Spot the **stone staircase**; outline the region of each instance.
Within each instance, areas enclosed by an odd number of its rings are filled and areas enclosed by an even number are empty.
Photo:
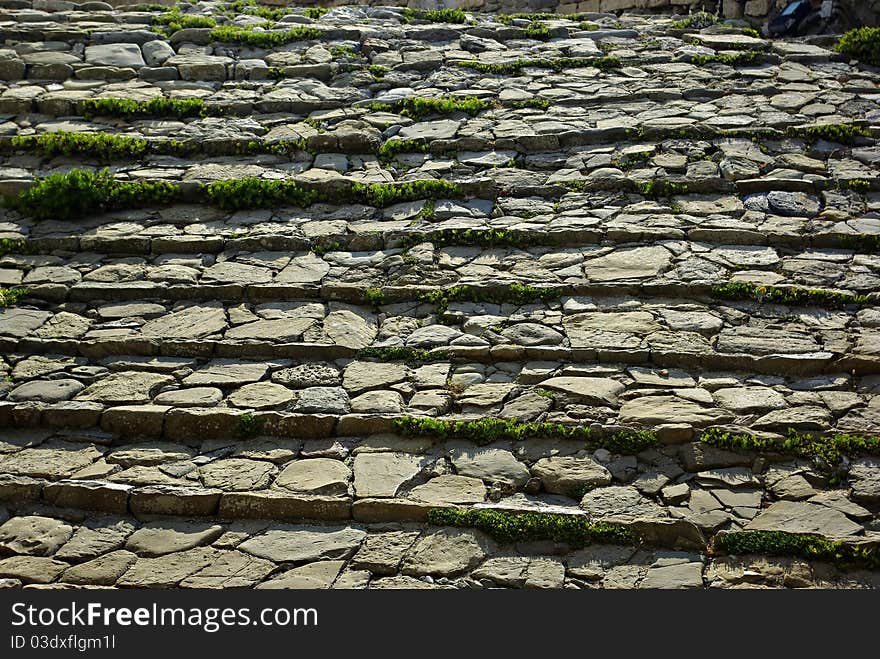
[[[592,14],[548,19],[358,7],[319,12],[220,2],[138,10],[86,3],[0,1],[0,189],[8,198],[0,220],[0,536],[0,583],[9,587],[438,588],[876,587],[880,582],[880,262],[879,75],[815,44],[766,41],[722,25],[695,30],[662,16]]]

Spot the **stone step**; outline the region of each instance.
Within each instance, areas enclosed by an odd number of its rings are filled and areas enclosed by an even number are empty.
[[[860,362],[853,357],[827,361],[827,374],[808,368],[810,359],[823,363],[814,355],[771,355],[761,362],[746,354],[729,354],[728,370],[713,371],[711,355],[688,360],[673,354],[648,366],[627,366],[620,358],[597,365],[594,353],[581,360],[559,351],[554,354],[508,350],[490,352],[491,362],[482,364],[466,352],[387,349],[352,351],[346,357],[324,354],[307,346],[298,357],[248,361],[231,349],[226,357],[142,356],[103,357],[97,349],[91,359],[29,351],[0,358],[0,416],[9,426],[100,427],[129,435],[164,436],[179,442],[191,436],[236,437],[261,431],[296,437],[324,437],[393,431],[395,419],[408,415],[437,417],[446,420],[494,417],[522,422],[552,422],[611,431],[617,426],[647,428],[671,444],[690,441],[701,428],[727,424],[764,431],[828,431],[873,435],[880,433],[880,413],[876,361]],[[833,365],[853,367],[834,372]],[[780,337],[791,344],[797,337]],[[751,336],[755,345],[764,337]]]
[[[118,182],[170,182],[177,194],[116,203],[113,194],[132,190],[104,181],[105,201],[0,210],[0,583],[14,587],[880,587],[880,383],[878,75],[828,48],[754,38],[733,25],[686,29],[671,17],[601,14],[528,18],[370,7],[269,11],[223,2],[180,7],[188,17],[212,17],[218,25],[318,30],[290,43],[258,43],[200,25],[165,34],[166,11],[136,12],[55,0],[0,0],[0,193],[14,197],[48,175],[109,164]],[[146,140],[134,150],[49,156],[29,137],[57,132],[56,142],[98,132]],[[283,190],[219,194],[246,178],[295,182]],[[120,98],[114,109],[91,101]]]
[[[381,307],[429,300],[424,295],[440,287],[448,292],[449,302],[476,301],[525,304],[532,301],[565,302],[569,296],[607,297],[643,291],[657,297],[690,298],[700,301],[728,296],[716,287],[739,283],[778,288],[796,288],[814,291],[799,298],[767,298],[804,306],[853,307],[875,305],[880,277],[880,258],[848,249],[819,248],[802,250],[756,245],[719,245],[675,240],[605,245],[531,247],[443,245],[444,233],[429,242],[424,234],[398,241],[395,248],[344,252],[337,243],[324,248],[336,235],[330,232],[309,252],[293,246],[274,251],[239,238],[219,252],[188,253],[179,246],[196,247],[191,239],[164,238],[160,255],[120,256],[101,249],[86,252],[58,251],[48,254],[8,254],[0,257],[0,284],[6,287],[25,287],[33,300],[85,303],[101,300],[179,300],[268,301],[308,299],[335,300]],[[47,237],[33,247],[62,247]],[[464,228],[457,235],[466,243],[475,239]],[[468,286],[471,293],[455,292],[459,286]],[[838,300],[829,299],[834,292],[845,294]],[[134,236],[132,252],[141,246]],[[60,238],[63,247],[75,246]],[[727,299],[752,299],[747,295]],[[77,240],[83,248],[87,237]]]
[[[853,193],[826,191],[819,196],[778,190],[761,195],[682,194],[660,201],[622,193],[563,193],[556,198],[499,196],[495,199],[450,200],[404,202],[380,209],[364,205],[335,205],[321,203],[305,208],[229,212],[206,206],[173,205],[165,208],[123,211],[70,221],[33,221],[8,211],[0,216],[0,239],[29,240],[28,251],[47,252],[56,250],[135,255],[305,250],[332,252],[392,249],[425,241],[441,246],[575,246],[684,240],[709,245],[743,245],[757,247],[771,245],[781,253],[810,248],[841,248],[861,252],[875,252],[879,226],[875,216],[879,203],[873,193],[866,203]],[[0,256],[0,267],[26,267],[32,261],[17,259],[13,256]],[[781,215],[780,211],[802,216]]]
[[[417,301],[386,304],[380,307],[316,301],[250,303],[194,302],[175,304],[141,296],[119,302],[98,300],[96,293],[91,303],[57,305],[24,303],[0,310],[0,342],[5,352],[55,353],[99,358],[114,355],[244,358],[336,359],[356,356],[359,350],[403,347],[413,350],[444,350],[458,358],[479,362],[535,360],[651,364],[657,367],[703,368],[805,376],[843,371],[869,373],[877,367],[877,334],[874,308],[830,310],[814,307],[761,304],[757,302],[703,303],[669,297],[635,305],[629,295],[613,298],[560,296],[559,301],[523,305],[450,301],[438,318],[436,305]]]
[[[591,447],[582,440],[544,438],[495,442],[481,447],[467,441],[382,435],[301,440],[267,436],[221,439],[189,433],[184,441],[132,441],[106,432],[21,429],[5,434],[0,462],[0,499],[17,504],[27,501],[120,514],[220,516],[235,518],[343,520],[348,519],[371,522],[428,521],[431,509],[467,506],[520,513],[586,515],[591,523],[639,519],[683,520],[660,545],[679,546],[676,539],[683,536],[692,547],[719,530],[783,531],[856,539],[878,533],[880,494],[875,476],[877,456],[855,457],[831,469],[806,459],[778,453],[724,450],[702,441],[644,449],[634,456]]]
[[[602,544],[576,548],[560,543],[499,543],[480,531],[418,524],[315,524],[250,521],[171,519],[145,520],[125,515],[92,516],[79,511],[18,504],[0,530],[5,557],[0,560],[0,576],[4,587],[21,588],[374,588],[706,588],[768,587],[877,588],[878,571],[848,571],[828,562],[785,557],[707,555],[694,550],[686,551]]]

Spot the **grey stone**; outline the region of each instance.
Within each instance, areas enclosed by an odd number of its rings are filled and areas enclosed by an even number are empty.
[[[33,556],[49,556],[55,554],[62,545],[69,540],[73,532],[72,527],[59,520],[47,517],[35,516],[23,516],[10,518],[0,528],[0,550],[17,554],[23,554]]]
[[[239,546],[240,550],[256,556],[270,560],[276,563],[289,562],[300,562],[324,560],[345,560],[351,557],[362,543],[366,533],[359,529],[348,527],[312,527],[278,526],[247,540]]]
[[[440,529],[425,534],[411,547],[404,558],[402,565],[403,574],[416,576],[436,574],[444,576],[455,576],[475,567],[493,550],[493,543],[488,538],[478,531],[455,529]]]

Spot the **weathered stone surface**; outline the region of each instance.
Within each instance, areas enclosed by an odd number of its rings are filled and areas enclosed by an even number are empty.
[[[60,581],[73,584],[94,586],[112,586],[138,559],[136,554],[123,550],[109,552],[93,559],[67,569],[63,574]]]
[[[458,474],[480,479],[488,483],[503,483],[518,487],[523,486],[528,480],[530,476],[528,469],[508,451],[494,448],[462,447],[451,448],[450,457]]]
[[[479,564],[493,548],[493,542],[478,531],[451,529],[443,529],[425,533],[408,551],[402,563],[403,574],[416,576],[434,574],[454,576],[472,568]]]
[[[627,250],[617,250],[608,255],[588,260],[584,267],[586,278],[591,281],[603,282],[630,279],[642,279],[657,275],[668,267],[672,257],[671,253],[665,248],[658,246],[643,247]]]
[[[354,362],[345,368],[343,376],[343,386],[352,396],[371,389],[382,389],[402,381],[406,378],[407,370],[403,364],[386,364],[374,362]]]
[[[403,453],[362,453],[355,457],[353,470],[354,474],[354,489],[357,497],[395,497],[401,488],[419,475],[429,462],[429,458]]]
[[[137,588],[172,588],[178,586],[183,580],[217,561],[219,551],[210,548],[200,547],[185,551],[168,554],[153,558],[141,557],[119,578],[116,585],[120,587]]]
[[[77,396],[77,400],[92,401],[109,404],[147,403],[151,401],[153,392],[157,389],[174,381],[172,377],[155,373],[148,373],[133,371],[128,371],[110,375],[90,386]]]
[[[99,519],[77,528],[70,539],[55,553],[55,557],[61,560],[76,562],[92,559],[105,553],[121,549],[124,545],[126,540],[134,530],[134,525],[125,520],[112,521]]]
[[[274,482],[274,486],[288,489],[294,491],[328,495],[342,495],[347,494],[352,473],[343,461],[325,458],[313,458],[300,460],[292,462],[281,471]]]
[[[202,481],[206,487],[232,491],[253,490],[267,487],[276,470],[272,464],[263,461],[233,458],[217,461],[201,467],[199,471]]]
[[[432,479],[427,483],[413,488],[410,494],[411,498],[433,504],[458,504],[481,503],[485,500],[487,491],[485,486],[481,480],[464,476],[454,475],[442,475]]]
[[[671,396],[646,396],[625,401],[620,410],[620,418],[623,423],[632,423],[649,426],[666,423],[689,424],[695,426],[702,426],[721,423],[730,418],[723,412],[715,408],[707,407],[682,398]]]
[[[853,461],[849,473],[849,479],[852,486],[854,500],[872,504],[880,501],[880,459],[869,457],[865,457]]]
[[[842,513],[834,509],[805,502],[785,501],[778,501],[762,512],[744,528],[748,530],[786,531],[793,533],[814,533],[834,537],[852,535],[862,531],[862,526],[850,520]]]
[[[324,560],[347,559],[351,557],[361,544],[366,534],[363,530],[352,528],[324,527],[288,527],[278,526],[239,545],[241,551],[276,562],[298,562]]]
[[[224,551],[218,555],[212,563],[187,577],[180,582],[180,588],[206,588],[215,589],[252,588],[274,571],[276,567],[272,562],[237,551]]]
[[[47,584],[53,581],[69,567],[67,563],[46,557],[19,555],[0,560],[0,577],[16,579],[26,584]]]
[[[330,589],[345,564],[346,561],[328,560],[320,561],[289,570],[257,586],[258,589]]]
[[[73,530],[71,526],[53,518],[37,516],[14,517],[4,523],[0,528],[0,550],[13,553],[34,556],[49,556],[55,554],[60,547],[71,538]]]
[[[294,393],[289,389],[281,385],[268,382],[259,382],[246,385],[232,393],[227,399],[230,404],[236,407],[261,410],[266,409],[283,409],[296,398]]]
[[[583,492],[596,486],[607,485],[611,482],[611,474],[605,467],[588,457],[550,457],[539,460],[532,466],[531,473],[541,479],[545,490],[551,493],[572,496],[581,496]]]
[[[219,332],[226,327],[226,315],[223,306],[218,303],[204,304],[188,307],[148,322],[141,327],[141,335],[149,338],[180,339],[193,339],[206,337]]]
[[[629,486],[611,486],[594,490],[583,496],[580,505],[589,514],[590,518],[600,519],[608,517],[625,518],[644,518],[665,517],[665,511],[650,499],[643,496],[636,488]]]
[[[209,544],[222,534],[222,527],[215,525],[165,521],[167,522],[152,522],[137,530],[128,538],[125,548],[139,556],[154,557],[166,554],[188,550],[203,545]]]
[[[368,535],[363,544],[351,561],[352,568],[367,570],[376,574],[395,574],[398,570],[405,554],[421,534],[416,531],[390,531]]]
[[[542,381],[541,387],[569,394],[580,401],[588,404],[605,405],[613,405],[617,403],[617,396],[625,389],[624,385],[610,378],[566,377],[557,377]]]

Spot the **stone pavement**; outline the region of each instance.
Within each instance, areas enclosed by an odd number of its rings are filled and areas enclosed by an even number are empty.
[[[0,191],[14,198],[52,174],[108,167],[119,183],[167,182],[174,199],[52,215],[0,208],[0,304],[0,370],[0,584],[16,587],[877,587],[880,576],[880,285],[879,76],[820,45],[757,39],[734,28],[682,29],[670,17],[598,14],[538,21],[476,13],[465,23],[423,19],[395,8],[343,7],[307,15],[299,7],[260,16],[256,5],[179,5],[190,26],[171,26],[164,10],[112,10],[103,3],[0,1]],[[537,532],[513,539],[435,515],[450,510],[614,526],[629,535],[587,546]],[[291,182],[315,195],[299,205],[217,195],[211,186],[253,180]],[[129,153],[57,146],[100,133],[129,138]],[[94,99],[194,101],[195,113],[172,103],[126,114]],[[853,561],[792,549],[805,539],[831,542]],[[724,537],[765,539],[747,552],[734,553]]]

